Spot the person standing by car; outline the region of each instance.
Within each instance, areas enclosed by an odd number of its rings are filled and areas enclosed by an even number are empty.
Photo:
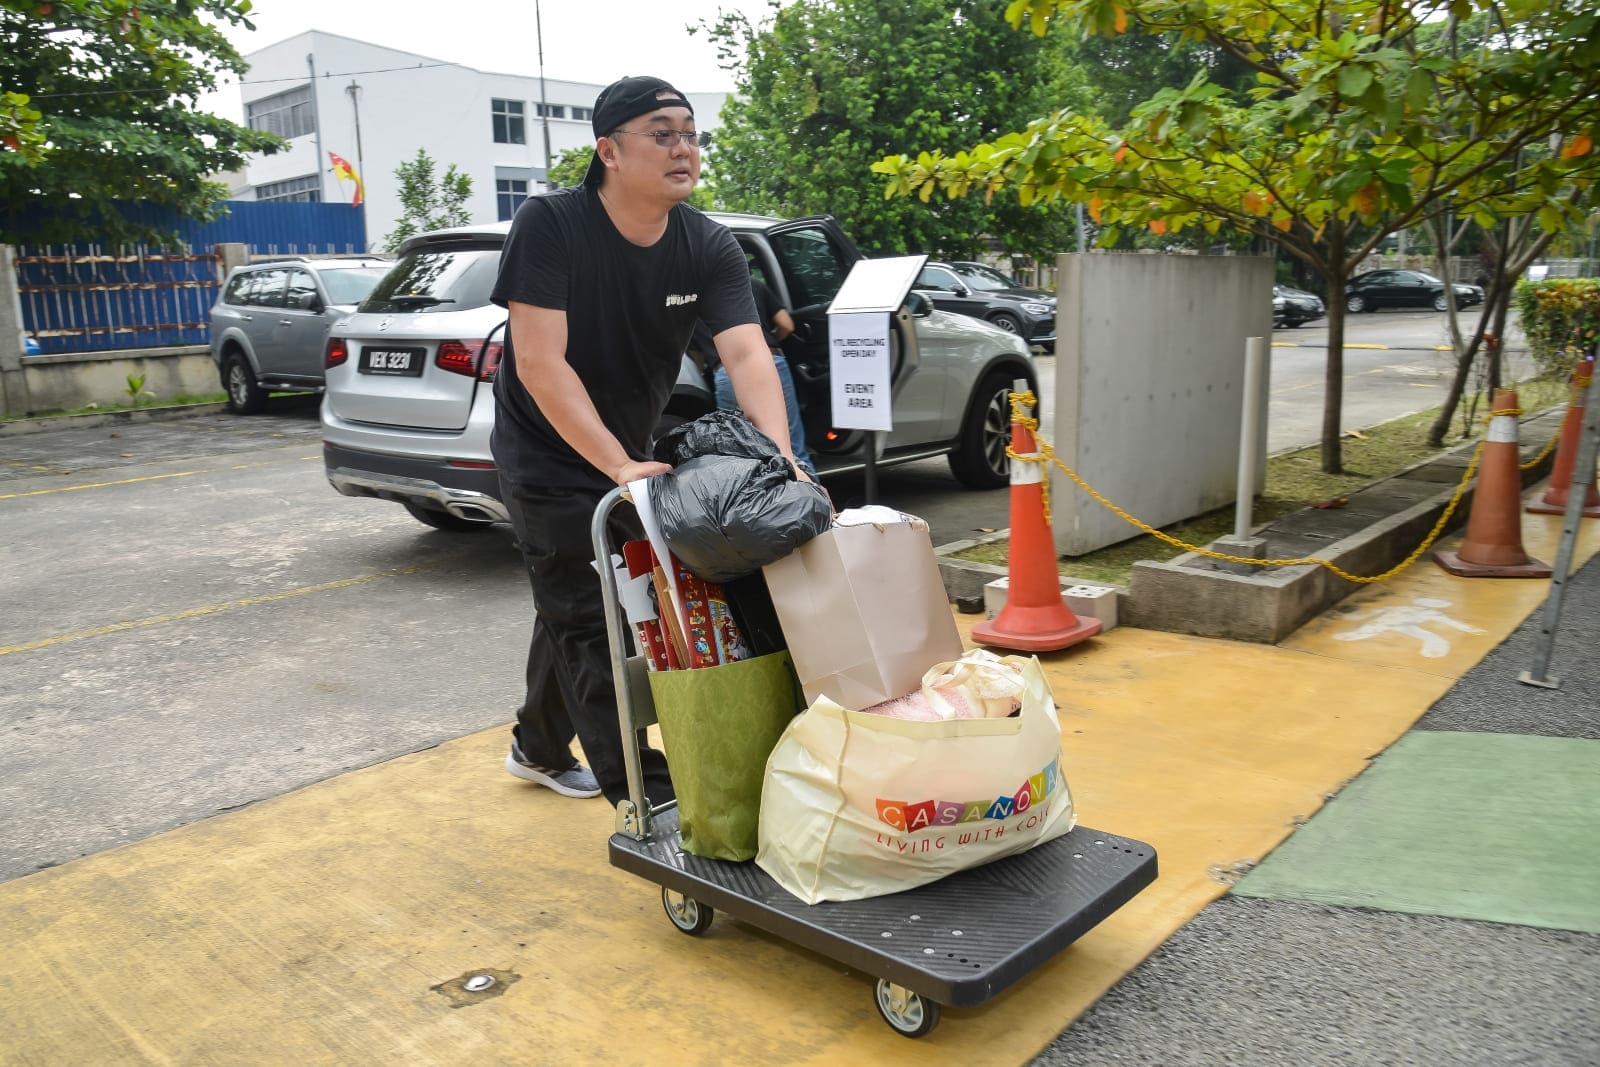
[[[771,288],[752,275],[751,284],[765,340],[770,350],[783,394],[793,456],[800,467],[814,477],[817,472],[805,444],[805,432],[791,370],[781,348],[781,341],[795,331],[794,321]],[[727,370],[717,360],[713,372],[713,382],[717,406],[720,410],[740,411]]]
[[[613,805],[628,795],[601,593],[588,529],[597,504],[610,488],[671,469],[650,459],[651,436],[667,402],[695,321],[704,321],[748,418],[794,463],[779,380],[758,322],[745,257],[731,233],[684,203],[698,181],[705,136],[695,132],[693,106],[683,94],[661,79],[629,76],[603,89],[594,108],[595,155],[581,185],[532,197],[519,209],[507,241],[492,299],[509,310],[509,334],[495,384],[496,408],[491,448],[518,543],[529,568],[536,614],[526,665],[527,689],[505,766],[511,774],[570,796],[604,795]],[[640,755],[649,800],[658,805],[674,795],[663,755],[644,746]],[[592,773],[573,761],[569,745],[575,731]],[[636,518],[620,508],[615,514],[635,537]]]

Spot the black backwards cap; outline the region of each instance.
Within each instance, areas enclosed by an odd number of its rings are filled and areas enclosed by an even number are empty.
[[[682,106],[693,114],[693,106],[681,92],[664,80],[646,75],[620,79],[603,89],[596,99],[592,120],[592,127],[596,139],[610,134],[632,118],[666,107]],[[606,169],[597,152],[585,172],[584,185],[598,188]]]

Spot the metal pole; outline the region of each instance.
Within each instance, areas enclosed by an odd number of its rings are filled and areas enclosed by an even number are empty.
[[[1253,494],[1259,473],[1257,455],[1260,432],[1260,409],[1266,346],[1265,337],[1256,336],[1247,338],[1240,438],[1240,451],[1236,490],[1236,508],[1234,538],[1243,540],[1249,537],[1252,525]]]
[[[355,137],[357,142],[357,157],[358,190],[363,191],[360,206],[363,226],[364,252],[370,248],[370,239],[367,234],[367,198],[364,191],[364,180],[360,176],[365,174],[358,100],[361,87],[353,80],[345,90],[351,98],[354,114]]]
[[[309,89],[313,115],[314,139],[317,163],[316,168],[318,202],[325,202],[325,191],[324,176],[331,167],[324,155],[318,101],[318,93],[313,53],[307,53],[306,59],[310,76]]]
[[[543,183],[546,190],[551,189],[550,171],[552,164],[549,124],[549,111],[544,74],[542,40],[542,22],[539,2],[535,0],[537,53],[540,90],[540,107],[543,138],[545,176]]]
[[[1561,540],[1552,576],[1532,669],[1519,674],[1519,682],[1543,688],[1558,688],[1560,678],[1548,674],[1555,634],[1558,628],[1566,584],[1571,566],[1579,526],[1583,519],[1584,502],[1594,478],[1597,451],[1600,447],[1600,374],[1594,364],[1595,356],[1600,350],[1599,345],[1591,353],[1591,374],[1585,402],[1585,417],[1564,514]]]

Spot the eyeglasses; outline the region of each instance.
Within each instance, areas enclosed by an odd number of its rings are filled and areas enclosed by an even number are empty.
[[[664,149],[670,149],[681,143],[695,148],[705,148],[712,144],[713,138],[710,132],[685,131],[666,129],[638,132],[622,130],[613,131],[612,136],[620,135],[640,136],[652,138],[658,146]]]

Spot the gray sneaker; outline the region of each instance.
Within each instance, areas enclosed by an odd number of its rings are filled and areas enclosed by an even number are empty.
[[[591,798],[601,795],[602,791],[595,776],[582,763],[574,763],[570,768],[559,772],[538,766],[525,758],[514,740],[505,762],[505,770],[515,777],[544,786],[563,796],[578,798]]]

